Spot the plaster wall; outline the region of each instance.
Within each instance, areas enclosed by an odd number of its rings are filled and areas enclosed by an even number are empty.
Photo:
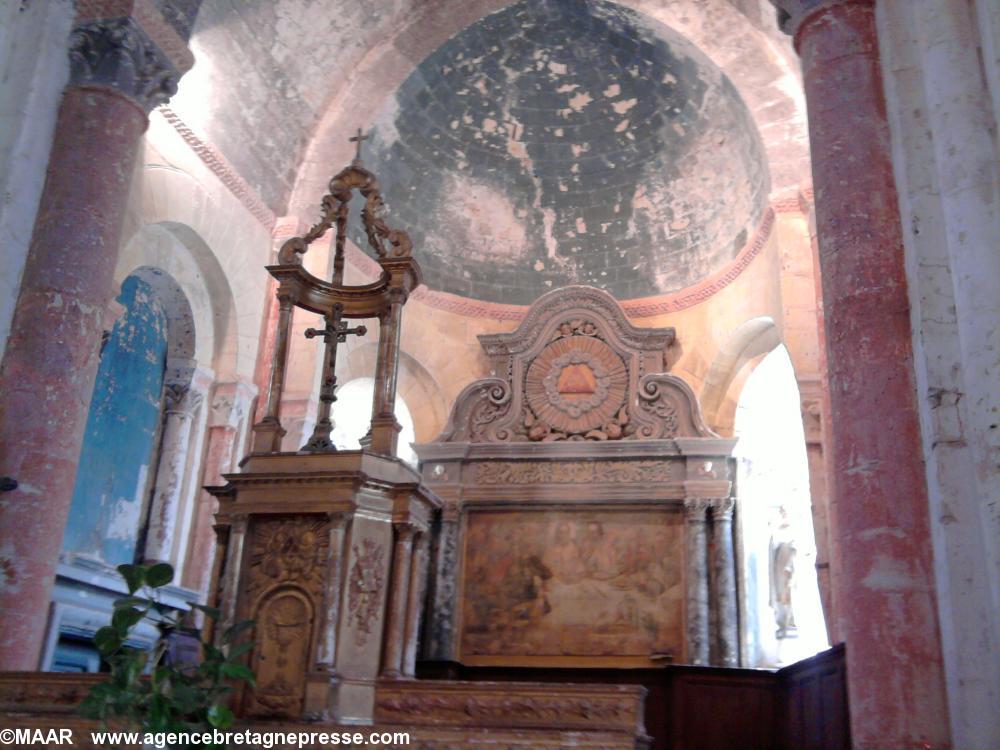
[[[973,5],[962,0],[885,0],[877,5],[880,43],[906,254],[920,414],[929,495],[939,613],[953,739],[957,748],[1000,747],[1000,726],[994,716],[1000,693],[1000,515],[1000,426],[1000,294],[1000,257],[996,244],[1000,231],[1000,172],[997,160],[997,109],[988,85],[997,80],[996,26],[976,21],[996,20],[996,4],[981,3],[978,20]]]
[[[0,276],[0,355],[5,347],[46,171],[61,92],[68,79],[69,69],[66,45],[73,18],[73,4],[67,0],[47,2],[11,2],[0,3],[0,258],[4,271]]]

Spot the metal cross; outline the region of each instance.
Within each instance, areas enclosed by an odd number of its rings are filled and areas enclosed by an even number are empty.
[[[332,315],[325,316],[325,327],[321,329],[309,328],[303,334],[309,339],[321,337],[326,345],[323,373],[319,399],[320,403],[315,427],[311,437],[301,450],[311,452],[327,452],[336,450],[330,438],[333,426],[330,416],[332,403],[337,400],[335,395],[337,380],[335,371],[338,343],[344,343],[349,335],[364,336],[367,332],[366,326],[360,325],[352,328],[342,320],[343,306],[339,303],[333,306]]]
[[[357,135],[349,138],[349,142],[356,142],[356,155],[354,161],[356,163],[360,163],[361,159],[361,154],[362,142],[370,138],[370,134],[366,135],[363,132],[361,128],[358,128]]]

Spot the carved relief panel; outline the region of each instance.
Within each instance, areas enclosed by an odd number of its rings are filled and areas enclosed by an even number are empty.
[[[301,714],[305,688],[305,678],[314,655],[324,584],[324,566],[327,560],[328,522],[324,515],[300,515],[296,516],[255,516],[248,532],[247,564],[240,607],[242,617],[256,621],[253,636],[255,647],[251,656],[252,667],[257,677],[257,687],[246,692],[244,699],[245,716],[297,717]]]

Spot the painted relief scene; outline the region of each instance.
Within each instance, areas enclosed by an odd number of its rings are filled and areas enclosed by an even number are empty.
[[[667,654],[680,658],[683,646],[683,540],[681,515],[662,511],[552,511],[522,512],[484,511],[469,513],[466,541],[462,641],[462,658],[495,656],[552,657],[646,657]]]

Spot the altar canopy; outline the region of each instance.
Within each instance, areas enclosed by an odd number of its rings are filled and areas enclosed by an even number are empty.
[[[425,482],[444,502],[433,551],[433,568],[424,657],[473,665],[528,666],[649,666],[669,662],[737,666],[739,654],[732,516],[733,440],[721,438],[706,427],[692,389],[668,371],[667,355],[675,330],[633,327],[609,293],[580,285],[554,291],[537,300],[515,333],[479,337],[492,366],[491,377],[471,383],[458,397],[445,430],[435,442],[416,446]]]

